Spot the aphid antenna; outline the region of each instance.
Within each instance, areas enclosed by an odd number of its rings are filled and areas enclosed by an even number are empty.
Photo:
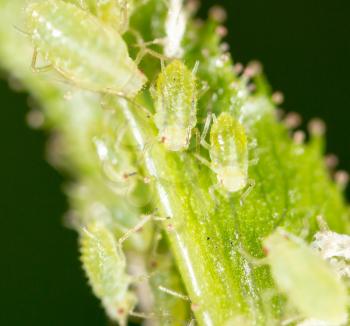
[[[259,267],[264,266],[268,264],[268,258],[256,258],[251,255],[245,250],[242,248],[237,248],[237,252],[246,260],[251,264],[256,267]]]
[[[107,105],[105,102],[105,98],[111,96],[116,96],[124,100],[134,106],[138,108],[143,112],[145,113],[147,118],[151,118],[152,117],[152,113],[146,108],[142,105],[138,103],[133,99],[128,97],[124,94],[120,93],[110,92],[107,91],[107,93],[102,94],[102,98],[100,102],[100,104],[102,108],[115,110],[115,108]],[[96,93],[100,93],[98,92],[96,91]]]
[[[157,253],[160,241],[162,240],[162,236],[161,229],[157,226],[156,230],[153,237],[151,250],[150,251],[150,257],[152,257],[151,261],[152,260],[154,260],[158,253]]]
[[[208,150],[210,147],[210,145],[205,140],[209,131],[210,126],[211,122],[212,119],[216,119],[215,115],[214,114],[209,112],[206,118],[204,126],[203,131],[200,138],[200,143],[202,146]]]
[[[30,36],[30,33],[29,33],[23,29],[15,25],[13,25],[13,28],[17,31],[26,36]]]
[[[158,286],[158,289],[163,292],[170,295],[189,302],[191,301],[189,297],[186,295],[173,290],[165,287],[163,286]]]
[[[195,319],[192,318],[188,324],[187,326],[195,326],[196,324],[196,323]]]
[[[31,64],[31,68],[34,73],[39,73],[46,72],[52,69],[53,68],[52,64],[49,64],[45,66],[39,67],[37,67],[38,52],[36,48],[35,48],[33,52]]]
[[[192,70],[192,74],[195,75],[196,75],[199,69],[200,61],[198,60],[197,59]]]
[[[171,316],[167,313],[163,313],[161,314],[152,312],[148,313],[138,312],[134,311],[130,311],[132,312],[129,312],[129,316],[141,319],[148,320],[155,320],[167,318],[171,318]]]

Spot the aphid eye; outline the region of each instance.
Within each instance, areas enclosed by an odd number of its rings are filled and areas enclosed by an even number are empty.
[[[192,72],[186,67],[182,61],[178,60],[174,60],[166,67],[162,71],[158,76],[153,94],[156,109],[155,122],[159,132],[159,139],[169,151],[182,151],[188,148],[192,131],[197,122],[196,114],[197,112],[197,94],[196,79]]]

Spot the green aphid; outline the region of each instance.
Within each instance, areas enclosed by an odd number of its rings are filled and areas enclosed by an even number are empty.
[[[347,291],[345,286],[332,268],[311,248],[300,239],[293,236],[280,229],[278,229],[263,241],[263,246],[267,256],[267,261],[271,269],[271,272],[277,286],[287,297],[305,318],[321,320],[334,326],[339,325],[343,325],[347,320],[347,308],[348,300]]]
[[[210,132],[210,137],[209,154],[211,159],[210,168],[216,173],[219,185],[229,192],[236,192],[245,188],[248,184],[248,150],[246,133],[243,126],[229,113],[221,113],[217,119],[215,119]]]
[[[40,54],[49,65],[78,87],[93,91],[119,95],[132,98],[140,91],[146,81],[146,77],[139,71],[136,65],[129,55],[127,46],[120,34],[87,11],[79,8],[75,5],[61,1],[47,0],[48,1],[30,3],[25,10],[27,21],[27,28],[35,50],[33,58],[33,68],[38,71],[43,69],[35,67],[37,54]]]
[[[81,250],[81,259],[85,270],[94,293],[101,301],[108,315],[111,319],[116,321],[121,325],[126,325],[127,317],[133,310],[137,301],[136,297],[129,289],[132,279],[126,272],[126,259],[120,244],[116,242],[112,232],[100,223],[92,222],[82,229],[80,240]]]
[[[133,1],[127,0],[66,0],[64,1],[73,3],[77,5],[83,9],[88,11],[97,17],[103,22],[112,26],[115,30],[121,34],[125,32],[128,28],[129,24],[129,20],[130,14],[132,10],[133,5]]]
[[[162,70],[157,79],[153,95],[154,95],[156,112],[155,117],[155,123],[159,131],[159,138],[166,148],[171,151],[182,151],[187,149],[189,145],[192,131],[197,122],[196,114],[197,112],[197,94],[196,79],[193,71],[189,70],[181,60],[173,60],[167,67]]]

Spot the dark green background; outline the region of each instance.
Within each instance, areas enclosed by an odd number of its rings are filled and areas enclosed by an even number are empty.
[[[106,321],[97,301],[91,294],[79,264],[75,233],[62,227],[62,217],[68,205],[61,191],[63,179],[45,162],[45,134],[30,130],[25,123],[27,95],[9,91],[6,81],[0,81],[1,108],[0,147],[1,151],[0,170],[1,191],[0,202],[1,217],[0,222],[0,325],[105,325]],[[267,75],[274,88],[281,90],[286,94],[285,109],[299,111],[306,120],[315,116],[323,118],[328,124],[328,150],[340,156],[341,168],[350,169],[350,141],[349,137],[350,109],[350,85],[348,81],[350,73],[350,5],[348,0],[265,0],[228,0],[224,1],[205,1],[201,12],[204,16],[207,8],[215,2],[224,5],[228,11],[229,42],[236,60],[246,63],[252,59],[258,59],[264,64]]]

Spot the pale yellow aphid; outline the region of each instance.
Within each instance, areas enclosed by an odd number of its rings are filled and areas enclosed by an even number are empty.
[[[220,113],[218,118],[213,117],[214,121],[210,131],[210,144],[205,143],[205,138],[209,128],[211,116],[208,116],[201,139],[201,143],[209,152],[210,162],[198,155],[195,155],[201,162],[209,167],[217,176],[218,183],[215,187],[231,193],[238,192],[246,188],[246,190],[241,198],[241,204],[251,191],[255,183],[254,180],[249,179],[248,174],[249,161],[248,158],[248,143],[244,127],[229,113]]]
[[[103,224],[96,222],[92,222],[82,229],[80,240],[81,248],[81,259],[85,270],[95,295],[100,299],[108,315],[111,319],[116,321],[121,325],[126,325],[128,314],[133,311],[137,301],[136,297],[129,289],[132,279],[126,272],[126,259],[121,247],[121,244],[116,242],[113,233],[106,228]]]
[[[154,91],[155,106],[156,112],[154,119],[159,132],[159,139],[169,151],[182,151],[188,148],[192,131],[197,122],[196,114],[197,112],[197,96],[196,79],[193,72],[188,69],[182,61],[178,60],[173,60],[169,65],[162,70],[157,79]]]
[[[310,319],[321,320],[333,326],[342,325],[347,321],[347,309],[348,299],[347,290],[345,286],[334,270],[316,252],[300,239],[292,235],[287,233],[281,229],[278,229],[263,241],[263,247],[267,256],[266,260],[270,267],[272,275],[278,288],[284,293],[292,304],[297,308],[304,318]]]
[[[32,2],[25,9],[27,20],[27,28],[35,50],[33,58],[33,67],[36,71],[41,69],[35,67],[37,54],[40,54],[49,65],[78,87],[98,92],[119,95],[132,98],[141,90],[147,78],[139,71],[136,65],[129,55],[127,45],[120,35],[111,27],[101,22],[97,17],[73,4],[62,1],[47,0],[43,2]]]
[[[81,258],[82,263],[94,293],[101,301],[109,317],[113,320],[118,322],[122,326],[127,326],[128,315],[144,318],[148,318],[148,314],[139,313],[134,311],[137,301],[137,297],[130,288],[131,285],[141,281],[146,276],[132,276],[127,273],[127,261],[122,247],[123,243],[131,237],[135,232],[140,231],[150,220],[159,221],[163,221],[167,219],[151,215],[144,215],[134,227],[126,232],[116,241],[113,233],[101,221],[92,221],[82,228],[80,236]]]
[[[243,126],[229,113],[222,113],[214,122],[211,128],[210,135],[210,146],[209,153],[211,160],[211,165],[213,170],[217,175],[219,183],[229,192],[236,192],[245,188],[248,183],[248,150],[246,133]]]

